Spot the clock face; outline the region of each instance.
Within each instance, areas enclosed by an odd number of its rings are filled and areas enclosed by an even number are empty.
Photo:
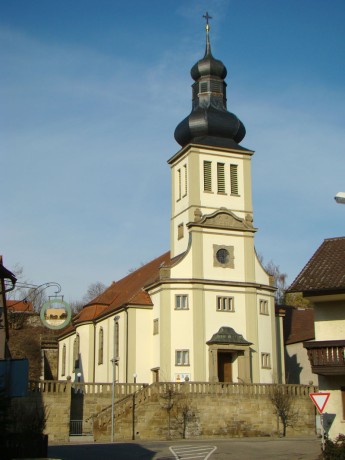
[[[216,254],[217,261],[222,264],[226,264],[229,260],[229,253],[226,249],[222,248],[218,250]]]

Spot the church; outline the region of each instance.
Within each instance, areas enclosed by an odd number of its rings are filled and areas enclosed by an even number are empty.
[[[221,61],[214,58],[211,51],[210,32],[207,14],[205,55],[191,68],[192,86],[192,111],[175,129],[175,139],[181,147],[168,161],[171,169],[171,229],[170,250],[109,286],[105,291],[82,309],[59,337],[58,379],[63,381],[69,376],[75,381],[102,383],[111,382],[128,383],[137,381],[142,383],[194,381],[199,382],[267,383],[284,383],[284,355],[281,343],[282,319],[275,315],[274,288],[272,279],[260,263],[254,247],[254,234],[258,230],[254,227],[251,182],[251,159],[254,152],[240,145],[245,135],[245,127],[237,116],[227,110],[226,81],[227,69]]]

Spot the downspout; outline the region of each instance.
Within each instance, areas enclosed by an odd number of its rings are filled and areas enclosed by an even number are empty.
[[[125,363],[126,371],[126,383],[128,383],[128,344],[129,340],[128,327],[129,322],[128,317],[128,306],[125,307],[126,319],[126,365]]]
[[[96,359],[96,324],[94,321],[94,347],[93,364],[93,382],[95,385],[95,377]]]

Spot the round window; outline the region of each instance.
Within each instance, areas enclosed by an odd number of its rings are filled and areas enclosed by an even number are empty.
[[[218,250],[216,254],[217,261],[222,264],[226,264],[229,260],[229,253],[226,249],[222,248]]]

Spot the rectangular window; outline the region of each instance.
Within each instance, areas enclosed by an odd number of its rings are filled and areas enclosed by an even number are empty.
[[[103,328],[101,327],[99,331],[99,335],[98,352],[98,363],[99,365],[103,364],[104,345],[104,337]]]
[[[268,302],[267,300],[260,300],[259,302],[259,306],[260,314],[265,315],[269,315]]]
[[[270,354],[268,353],[261,353],[261,367],[265,369],[270,369],[271,367],[271,363]]]
[[[188,295],[176,295],[175,298],[175,309],[180,310],[184,310],[188,309]]]
[[[184,165],[184,195],[182,196],[187,196],[187,165]]]
[[[211,161],[204,161],[203,166],[204,164],[204,191],[212,192],[212,185],[211,166]]]
[[[177,236],[178,240],[182,239],[184,235],[184,228],[183,223],[182,223],[178,225],[178,232]]]
[[[234,312],[234,298],[232,297],[217,297],[217,311],[221,311]]]
[[[159,319],[154,319],[153,322],[153,335],[157,335],[159,332]]]
[[[189,364],[189,350],[176,350],[175,353],[175,365],[178,366],[188,366]]]
[[[62,353],[62,370],[61,375],[64,376],[65,376],[66,370],[66,346],[64,343]]]
[[[217,189],[218,193],[225,193],[225,167],[224,163],[217,163]]]
[[[181,169],[179,169],[177,170],[178,178],[178,191],[177,200],[180,200],[181,198]]]
[[[119,323],[117,320],[114,325],[114,355],[115,359],[119,359]]]
[[[231,164],[230,167],[230,180],[231,194],[234,195],[238,195],[238,166],[234,164]]]

